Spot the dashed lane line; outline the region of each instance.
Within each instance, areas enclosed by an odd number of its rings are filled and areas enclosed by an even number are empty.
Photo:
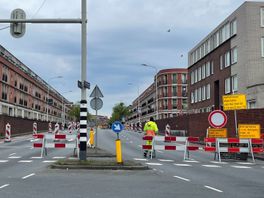
[[[5,163],[9,161],[10,160],[0,160],[0,163]]]
[[[227,162],[223,162],[215,161],[210,161],[210,163],[219,164],[229,164]]]
[[[149,161],[147,159],[141,158],[134,158],[135,161]]]
[[[158,163],[145,163],[148,165],[159,166],[163,165],[164,164]]]
[[[17,153],[11,153],[13,154],[9,154],[9,156],[12,156],[16,154]]]
[[[255,165],[255,163],[249,162],[237,162],[237,164],[242,165]]]
[[[165,162],[174,162],[174,160],[166,159],[158,159],[158,161]]]
[[[53,163],[57,161],[55,160],[45,160],[41,162],[45,163]]]
[[[53,159],[65,159],[65,157],[61,156],[57,156],[53,157]]]
[[[184,162],[191,163],[201,163],[199,161],[193,160],[184,160]]]
[[[243,166],[237,166],[234,165],[230,167],[241,169],[249,169],[253,167]]]
[[[12,159],[18,159],[22,157],[20,156],[10,156],[7,158]]]
[[[32,173],[26,176],[22,177],[23,180],[33,176],[36,174],[34,173]]]
[[[18,163],[31,163],[33,161],[31,160],[22,160],[18,161]]]
[[[184,167],[191,167],[193,165],[189,164],[174,164],[175,166]]]
[[[10,185],[11,184],[5,184],[1,186],[0,185],[0,189],[2,189]]]
[[[221,168],[221,166],[217,165],[202,165],[203,167],[212,168]]]
[[[172,176],[175,178],[185,181],[190,182],[190,179],[185,178],[178,176]]]
[[[218,192],[222,193],[223,191],[210,186],[204,186],[205,188]]]
[[[31,157],[31,159],[42,159],[42,157],[38,156],[34,156],[36,157]]]

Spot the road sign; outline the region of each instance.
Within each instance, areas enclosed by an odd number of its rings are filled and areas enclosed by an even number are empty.
[[[227,129],[225,128],[209,128],[208,131],[208,137],[211,138],[226,138],[227,136]]]
[[[231,95],[223,95],[223,107],[224,111],[228,110],[232,110],[247,109],[246,100],[246,95],[242,94],[235,94]]]
[[[26,26],[25,23],[11,23],[10,26],[10,31],[11,35],[15,38],[19,38],[23,36],[24,35],[26,30]],[[26,14],[24,10],[20,9],[16,9],[11,12],[11,19],[26,19]]]
[[[260,137],[260,124],[239,124],[238,126],[239,134],[239,138],[254,138],[259,139]]]
[[[227,117],[225,113],[223,111],[219,110],[215,110],[213,111],[209,114],[208,119],[210,125],[215,128],[221,128],[225,126],[227,122]]]
[[[90,101],[90,105],[92,109],[96,110],[100,110],[101,109],[103,105],[103,101],[99,98],[94,98]]]
[[[98,98],[103,97],[103,95],[101,91],[97,85],[96,85],[91,94],[90,97],[93,97]]]
[[[111,127],[114,132],[116,133],[120,133],[124,128],[124,127],[121,122],[117,121],[115,121],[112,125],[112,127]]]

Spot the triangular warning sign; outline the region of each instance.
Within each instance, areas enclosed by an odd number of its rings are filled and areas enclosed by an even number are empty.
[[[97,98],[104,97],[101,91],[97,85],[96,85],[92,92],[90,96],[91,97]]]

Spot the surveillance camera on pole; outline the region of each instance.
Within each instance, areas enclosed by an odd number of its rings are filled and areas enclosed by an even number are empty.
[[[21,22],[13,22],[15,23],[10,23],[10,31],[11,35],[15,38],[20,38],[25,34],[26,28],[26,24]],[[25,14],[24,10],[20,9],[16,9],[12,11],[11,15],[11,19],[26,19],[26,12]]]

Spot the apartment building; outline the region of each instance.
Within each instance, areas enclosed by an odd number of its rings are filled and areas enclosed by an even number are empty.
[[[67,114],[70,110],[69,101],[60,94],[53,88],[14,56],[10,52],[0,45],[0,75],[1,79],[0,84],[0,115],[5,114],[10,116],[47,121],[61,122],[69,118]]]
[[[156,119],[158,114],[158,119],[163,119],[171,117],[175,117],[181,114],[187,113],[187,69],[179,68],[175,68],[169,69],[160,70],[156,75],[152,84],[138,97],[132,102],[131,109],[132,113],[128,120],[133,123],[142,122],[148,121],[151,116]],[[158,97],[158,101],[156,101],[156,90]],[[158,88],[156,89],[156,83]],[[157,78],[157,84],[156,82]]]
[[[190,79],[188,85],[189,108],[191,113],[208,112],[214,109],[222,109],[222,95],[237,93],[246,94],[247,100],[248,108],[264,108],[264,2],[245,2],[236,10],[222,22],[190,51],[188,55],[188,72]]]

